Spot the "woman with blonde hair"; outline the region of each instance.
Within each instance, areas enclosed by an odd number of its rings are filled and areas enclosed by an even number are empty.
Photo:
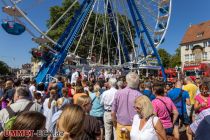
[[[90,111],[90,115],[94,117],[98,120],[99,120],[101,129],[101,135],[103,135],[104,121],[103,123],[104,107],[100,102],[100,101],[102,94],[100,85],[97,82],[94,86],[92,85],[89,86],[89,91],[90,91],[89,95],[92,100],[92,107]]]
[[[86,114],[84,124],[84,131],[86,135],[84,137],[85,140],[94,140],[99,139],[103,136],[99,135],[101,134],[100,129],[100,124],[98,120],[94,117],[89,115],[90,109],[91,111],[92,103],[91,98],[87,95],[83,95],[79,97],[77,101],[77,104],[82,107]]]
[[[76,140],[81,139],[81,138],[83,135],[83,130],[85,116],[85,112],[83,110],[79,105],[69,105],[65,107],[62,113],[57,122],[57,128],[58,132],[63,132],[63,136],[57,138],[57,140]]]
[[[77,101],[78,97],[82,96],[83,95],[88,95],[84,92],[84,88],[81,86],[76,86],[75,89],[75,94],[73,96],[73,103],[76,104],[77,104]]]
[[[137,113],[134,117],[132,127],[130,134],[131,140],[165,140],[167,139],[165,131],[158,117],[153,115],[154,111],[153,106],[150,100],[147,96],[142,95],[137,98],[136,99],[134,103],[134,108],[136,109]]]

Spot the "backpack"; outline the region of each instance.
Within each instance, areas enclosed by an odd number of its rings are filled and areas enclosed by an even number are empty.
[[[4,124],[4,128],[5,130],[9,130],[13,127],[12,126],[14,123],[17,117],[17,116],[26,111],[29,111],[31,107],[34,103],[33,102],[29,102],[23,111],[18,112],[14,112],[9,105],[6,109],[9,115],[9,120],[7,120]]]
[[[181,109],[181,112],[183,116],[184,114],[183,101],[182,97],[183,99],[182,94],[184,92],[181,88],[181,90],[178,97],[176,99],[172,100],[173,102],[177,108],[177,109]]]

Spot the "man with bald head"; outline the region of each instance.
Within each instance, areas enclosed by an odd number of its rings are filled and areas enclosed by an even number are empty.
[[[198,87],[195,85],[190,77],[186,77],[185,80],[185,84],[187,85],[184,85],[183,90],[187,91],[189,93],[190,99],[190,104],[192,105],[188,106],[187,107],[187,111],[188,115],[190,118],[191,122],[193,122],[195,118],[194,103],[195,105],[195,97],[198,90]]]
[[[187,84],[183,87],[183,91],[184,90],[188,92],[190,97],[190,101],[191,105],[194,105],[195,101],[196,91],[197,93],[198,88],[193,82],[191,78],[190,77],[186,77],[184,82]]]
[[[187,114],[186,104],[189,105],[190,105],[190,99],[189,95],[187,91],[182,90],[182,85],[180,81],[177,81],[175,85],[175,88],[169,91],[167,96],[172,100],[178,110],[179,114],[179,115],[177,119],[177,120],[174,125],[174,135],[178,140],[179,138],[179,121],[180,121],[187,127],[189,126],[190,122],[190,120]],[[187,132],[188,140],[190,136]]]

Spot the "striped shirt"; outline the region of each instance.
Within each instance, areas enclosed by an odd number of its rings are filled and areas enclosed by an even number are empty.
[[[210,108],[208,109],[206,109],[199,113],[199,114],[196,119],[190,126],[191,129],[194,134],[195,134],[196,131],[200,123],[204,118],[205,117],[209,115],[210,115]]]

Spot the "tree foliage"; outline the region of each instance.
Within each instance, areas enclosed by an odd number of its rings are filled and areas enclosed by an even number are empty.
[[[160,48],[162,49],[158,49],[158,52],[161,58],[163,65],[165,68],[170,68],[168,67],[172,68],[176,68],[174,67],[182,65],[181,64],[181,52],[180,48],[181,47],[177,48],[174,55],[172,55],[166,51],[167,50]]]
[[[165,50],[166,49],[161,48],[157,50],[159,51],[158,52],[160,56],[164,67],[166,68],[170,67],[171,56],[172,55]]]
[[[107,47],[107,40],[109,41],[110,53],[110,58],[112,58],[116,57],[116,49],[114,49],[117,45],[117,34],[115,33],[111,33],[111,27],[108,18],[106,22],[104,21],[105,17],[105,15],[101,13],[95,13],[93,12],[87,25],[87,27],[82,38],[78,48],[77,53],[80,57],[87,58],[91,49],[94,33],[94,29],[96,16],[98,16],[98,20],[97,27],[95,35],[94,47],[92,51],[93,56],[95,56],[97,61],[98,60],[99,60],[101,49],[101,47],[103,47],[102,58],[106,58],[102,60],[105,63],[107,63],[108,50]],[[51,30],[48,34],[53,40],[58,40],[61,35],[62,34],[74,15],[75,11],[79,9],[80,5],[78,2],[66,15],[57,25],[55,28]],[[72,0],[63,0],[62,5],[60,6],[54,6],[50,8],[50,18],[47,22],[48,27],[50,27],[67,9],[74,1]],[[131,52],[132,48],[131,43],[128,36],[128,33],[126,33],[126,27],[124,26],[125,18],[127,18],[123,15],[119,15],[119,13],[118,13],[120,29],[123,33],[123,36],[124,40],[129,52]],[[80,31],[73,46],[69,49],[72,53],[75,49],[81,34],[81,31]],[[105,32],[105,28],[104,23],[108,25],[107,27],[109,32],[108,37],[106,37]],[[134,39],[135,37],[135,32],[133,27],[131,27],[131,32]],[[130,26],[132,26],[131,21],[128,21]]]
[[[0,60],[0,75],[5,75],[10,74],[9,67],[5,62]]]
[[[178,47],[175,52],[175,53],[171,58],[171,67],[174,67],[182,65],[181,64],[181,51],[180,47]]]

